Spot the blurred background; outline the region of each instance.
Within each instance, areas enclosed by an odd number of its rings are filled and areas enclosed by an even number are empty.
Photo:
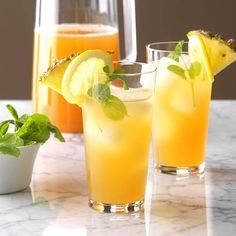
[[[145,45],[150,42],[161,41],[186,39],[185,36],[188,31],[199,28],[222,34],[226,39],[231,38],[236,38],[235,21],[235,14],[236,0],[230,0],[224,1],[220,0],[200,0],[196,1],[190,0],[147,0],[149,1],[136,0],[137,47],[138,55],[137,61],[145,61]],[[0,46],[0,70],[1,74],[0,99],[31,99],[32,64],[33,34],[35,14],[35,0],[25,0],[21,1],[7,0],[9,1],[0,0],[0,25],[1,39]],[[212,97],[215,99],[236,99],[236,62],[217,76],[213,88],[213,93]]]

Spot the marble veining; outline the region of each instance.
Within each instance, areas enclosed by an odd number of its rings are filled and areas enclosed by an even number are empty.
[[[199,236],[223,236],[236,235],[236,114],[236,101],[212,101],[209,122],[209,129],[206,158],[206,175],[187,178],[178,178],[173,176],[160,174],[153,170],[152,159],[150,163],[146,194],[145,211],[132,214],[101,214],[87,207],[87,194],[83,139],[83,135],[65,135],[67,142],[63,144],[52,138],[41,148],[36,160],[31,186],[22,192],[6,195],[0,195],[0,236],[33,236],[60,236],[64,235],[71,236],[135,235],[182,236],[188,235]],[[1,101],[1,119],[5,119],[8,115],[3,106],[9,102],[15,106],[21,113],[31,111],[31,101]]]

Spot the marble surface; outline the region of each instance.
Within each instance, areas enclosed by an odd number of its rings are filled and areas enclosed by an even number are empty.
[[[38,154],[30,187],[23,192],[7,195],[0,195],[0,236],[34,235],[51,236],[73,236],[134,235],[182,236],[189,235],[203,236],[207,235],[218,236],[236,235],[236,112],[236,101],[211,101],[210,121],[206,160],[206,172],[204,176],[197,176],[189,178],[179,178],[154,172],[152,162],[150,164],[146,195],[145,211],[133,214],[101,214],[87,207],[87,194],[85,172],[83,137],[79,135],[66,135],[67,142],[62,144],[52,139],[42,146]],[[30,101],[10,101],[20,112],[30,112],[31,106]],[[0,101],[0,119],[4,119],[8,116],[3,106],[9,101]]]

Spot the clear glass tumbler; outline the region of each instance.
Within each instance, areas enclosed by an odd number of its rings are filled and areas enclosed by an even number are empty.
[[[165,173],[181,175],[198,174],[204,172],[205,153],[205,149],[208,127],[208,117],[212,83],[208,78],[202,61],[191,61],[187,51],[187,43],[184,44],[183,52],[180,55],[178,60],[172,59],[177,42],[163,42],[161,43],[154,43],[147,45],[146,50],[147,60],[150,64],[154,62],[157,66],[157,76],[155,84],[154,100],[153,127],[152,139],[154,160],[157,168]]]
[[[116,74],[116,77],[126,79],[129,89],[125,90],[117,80],[110,85],[110,89],[111,97],[105,102],[99,102],[94,98],[88,95],[85,103],[82,108],[83,112],[85,152],[86,156],[87,176],[89,200],[89,206],[101,212],[134,212],[143,208],[147,174],[151,133],[153,105],[153,84],[156,70],[156,66],[143,63],[115,63],[114,68],[123,68],[124,72]],[[98,84],[99,78],[105,74],[93,74],[88,77],[93,77],[94,85]]]
[[[38,83],[39,77],[52,64],[54,60],[68,57],[73,54],[82,52],[91,49],[100,49],[110,51],[113,55],[113,60],[126,59],[132,61],[136,61],[136,36],[135,13],[135,0],[122,0],[124,1],[111,0],[37,0],[35,28],[34,43],[33,85],[32,96],[34,112],[44,113],[48,115],[53,123],[60,128],[62,132],[77,133],[81,133],[83,130],[81,109],[77,106],[68,103],[63,97],[46,86]]]

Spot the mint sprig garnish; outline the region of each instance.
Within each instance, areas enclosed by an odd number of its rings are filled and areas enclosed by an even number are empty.
[[[178,42],[176,46],[174,51],[169,53],[168,57],[178,62],[179,62],[179,59],[182,53],[184,42],[184,40],[182,40]]]
[[[181,66],[173,64],[174,65],[170,65],[166,68],[170,71],[176,74],[181,77],[181,78],[190,82],[192,95],[193,100],[193,104],[194,108],[196,105],[196,101],[194,87],[194,79],[201,73],[202,67],[200,62],[196,61],[192,62],[188,68],[186,64],[184,64],[185,70]],[[174,51],[169,54],[168,57],[171,58],[177,62],[179,62],[179,61],[181,57],[184,41],[182,39],[176,46]],[[183,62],[184,63],[184,59]]]
[[[201,62],[196,61],[192,63],[191,63],[189,68],[188,71],[189,75],[192,80],[196,78],[201,72],[202,67],[200,63]]]
[[[9,104],[6,106],[13,118],[0,123],[0,153],[6,154],[17,157],[20,155],[19,147],[24,146],[35,143],[44,143],[49,139],[51,132],[58,139],[62,142],[65,141],[61,133],[58,128],[51,123],[48,117],[42,114],[35,114],[31,115],[25,114],[19,117],[17,112],[14,107]],[[11,124],[14,128],[15,132],[12,133],[8,132]]]
[[[102,108],[107,117],[108,117],[113,120],[122,120],[127,114],[127,110],[124,104],[118,97],[112,95],[111,94],[109,98],[106,102],[102,103]]]
[[[101,104],[103,111],[106,115],[109,118],[113,120],[122,120],[127,114],[127,110],[123,102],[117,97],[111,94],[111,92],[109,84],[114,81],[116,80],[121,81],[123,86],[124,90],[128,90],[129,88],[127,82],[123,77],[124,71],[122,68],[119,68],[115,69],[113,73],[110,72],[108,66],[105,66],[103,69],[107,76],[107,80],[103,84],[101,83],[95,85],[88,90],[87,94],[91,97],[95,98]]]
[[[110,73],[109,66],[105,66],[103,69],[104,73],[105,72],[107,76],[107,81],[104,83],[109,83],[116,80],[121,81],[123,85],[124,90],[128,90],[129,89],[127,81],[123,78],[124,74],[124,69],[120,67],[121,68],[116,68],[113,72],[112,74],[111,71]]]
[[[180,66],[176,65],[170,65],[166,68],[169,70],[174,73],[178,75],[183,79],[186,80],[190,79],[193,80],[200,74],[202,65],[197,61],[196,61],[192,63],[191,63],[189,67],[189,68],[184,69]]]
[[[186,80],[185,71],[183,68],[177,65],[170,65],[166,68],[169,68],[167,69],[174,73],[178,75],[182,78]]]
[[[105,84],[100,84],[102,83],[98,84],[97,84],[93,86],[93,87],[88,90],[88,95],[93,97],[100,102],[105,102],[110,98],[111,94],[111,93],[109,85]]]
[[[188,69],[187,66],[185,70],[181,67],[177,65],[169,65],[167,68],[167,69],[176,74],[180,76],[181,78],[190,82],[192,95],[193,103],[193,107],[196,107],[196,101],[194,87],[194,80],[201,72],[202,67],[200,63],[198,61],[194,61],[196,62],[191,63]]]

